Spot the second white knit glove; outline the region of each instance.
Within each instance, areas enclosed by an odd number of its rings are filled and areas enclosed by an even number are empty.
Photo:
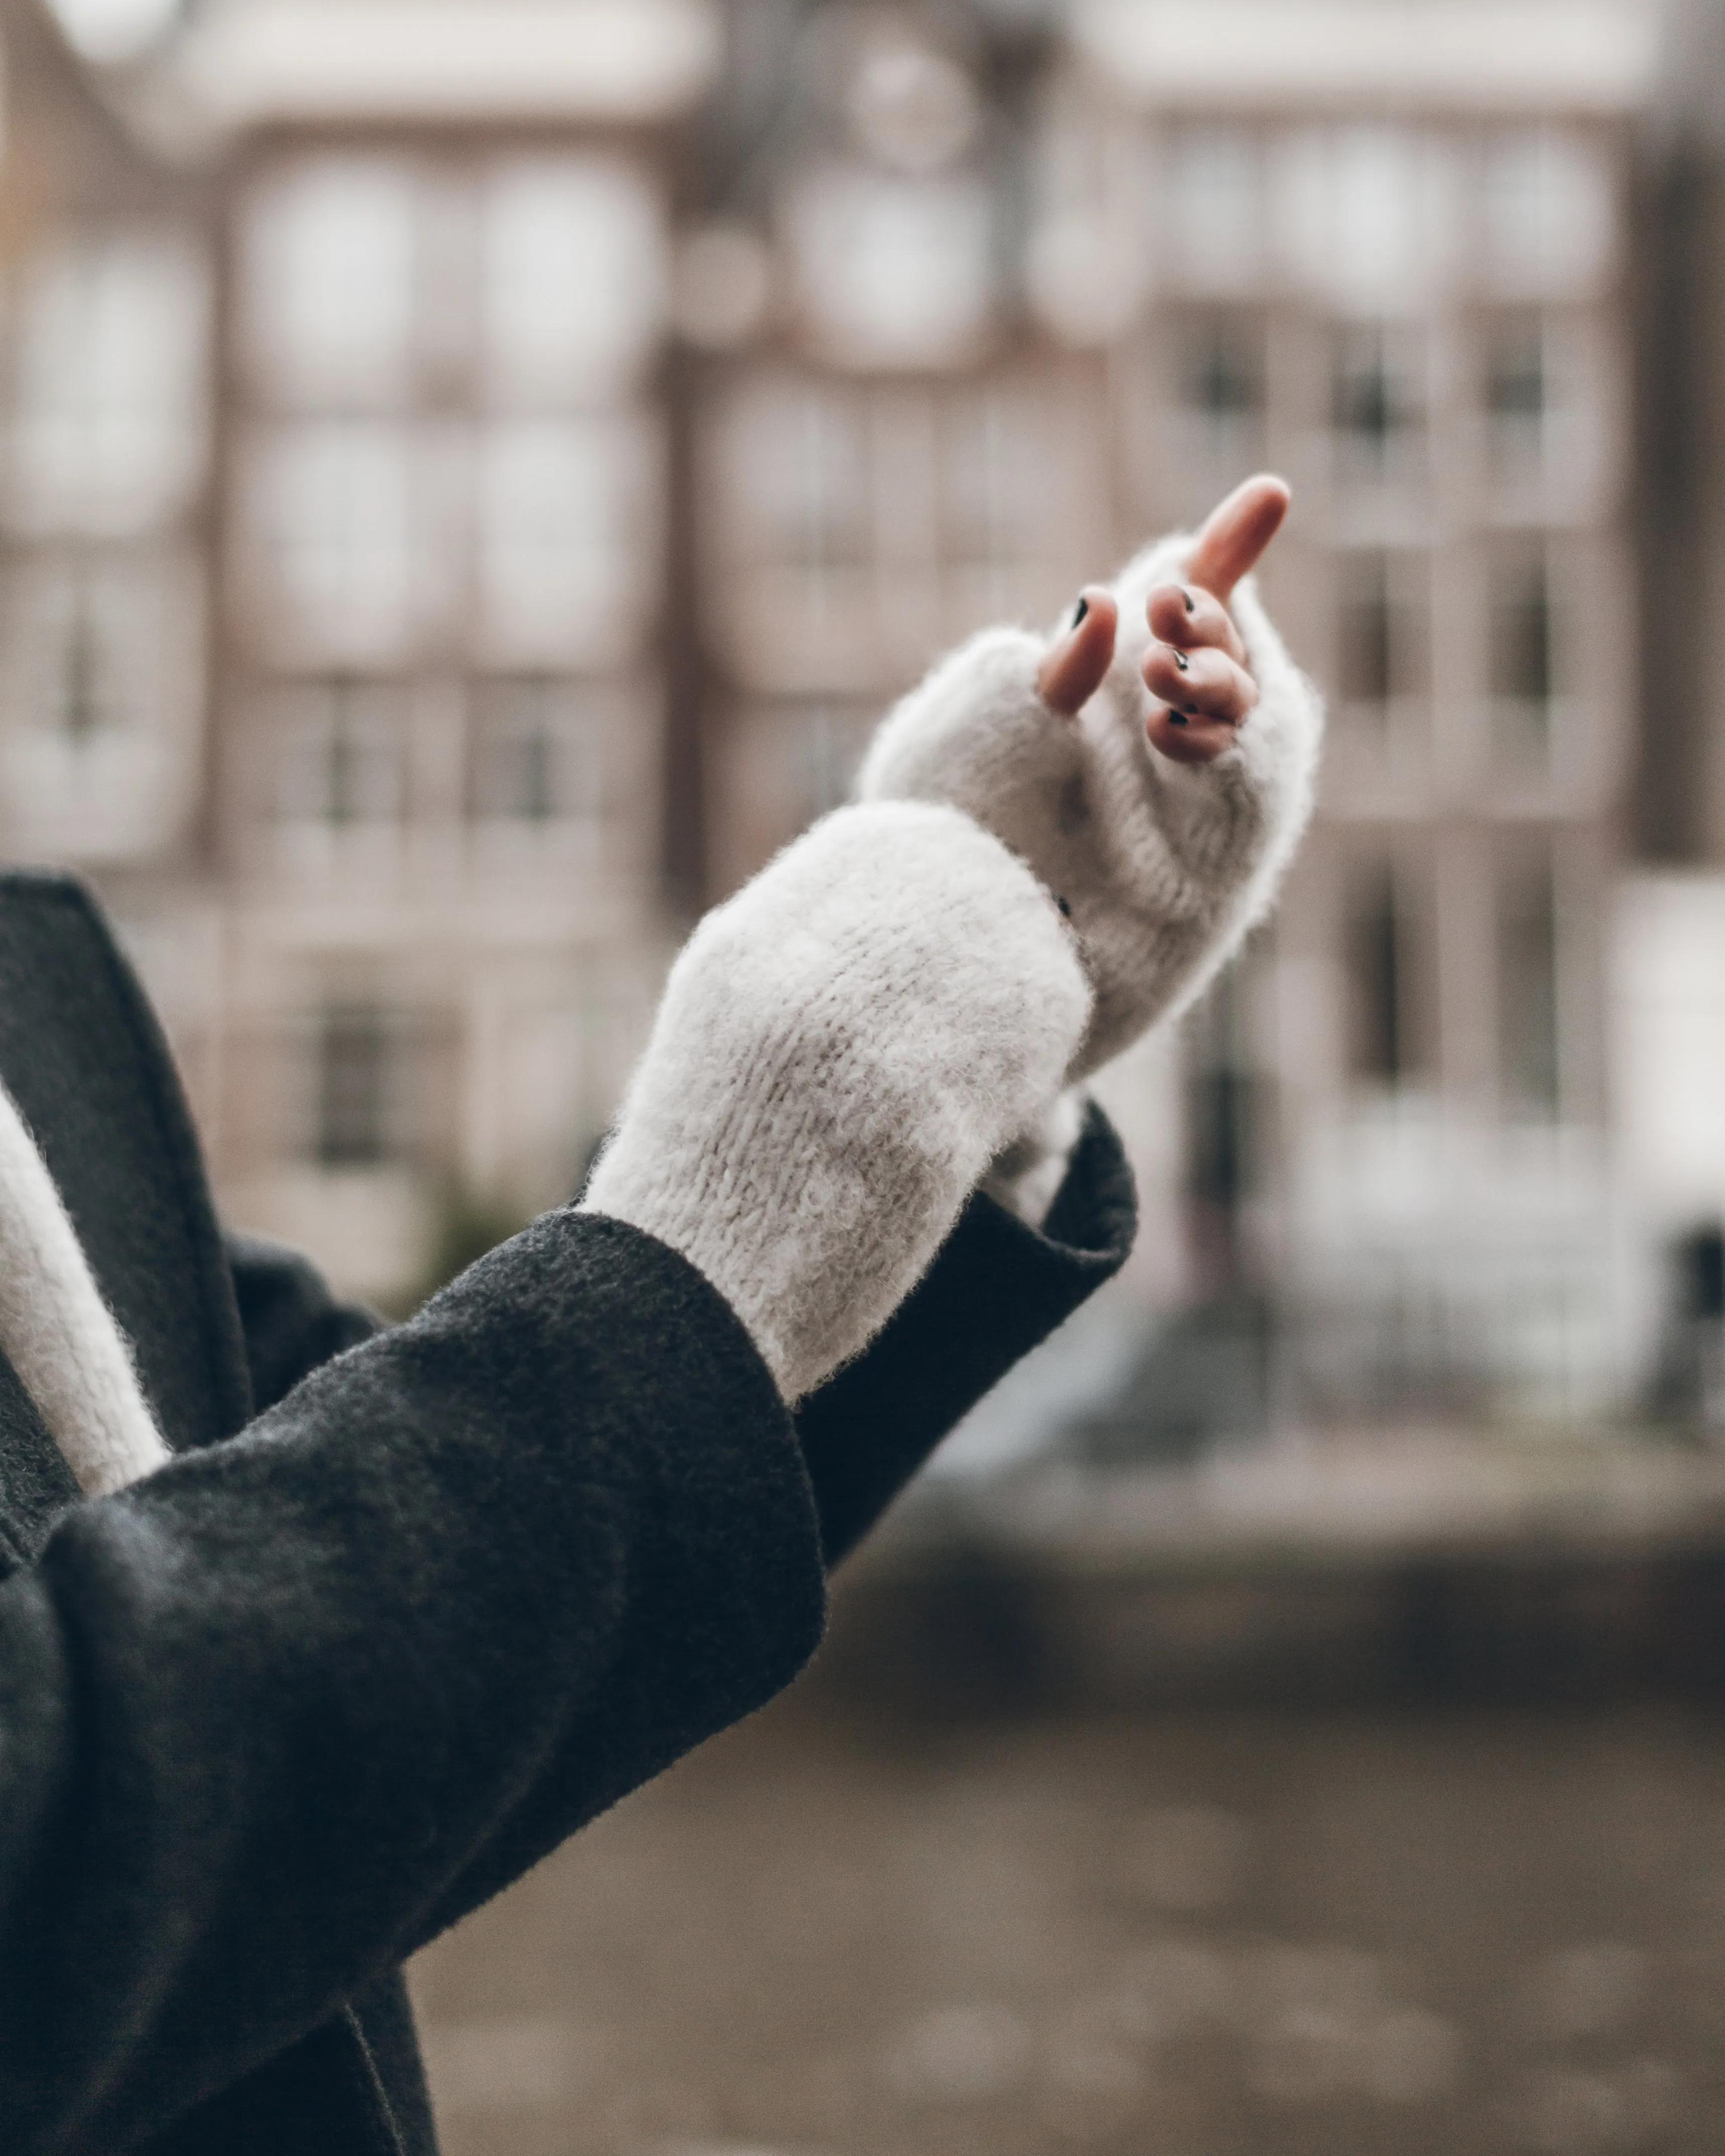
[[[950,806],[897,802],[845,808],[818,824],[700,925],[672,970],[650,1041],[581,1207],[632,1223],[679,1251],[728,1300],[765,1357],[785,1400],[794,1403],[861,1349],[926,1271],[988,1164],[1054,1099],[1087,1030],[1091,997],[1073,937],[1037,876],[979,824]]]
[[[1230,750],[1208,765],[1181,765],[1158,753],[1146,734],[1153,702],[1140,671],[1151,640],[1145,608],[1153,588],[1183,578],[1194,539],[1169,538],[1136,557],[1114,583],[1120,617],[1113,662],[1101,687],[1074,720],[1054,713],[1037,688],[1047,641],[1020,629],[989,629],[953,652],[894,710],[876,736],[858,780],[860,798],[942,801],[961,808],[1028,863],[1071,921],[1096,998],[1091,1024],[1066,1075],[1078,1081],[1111,1060],[1152,1025],[1192,1004],[1269,908],[1311,812],[1322,727],[1321,700],[1294,666],[1249,582],[1235,590],[1230,605],[1260,697]]]

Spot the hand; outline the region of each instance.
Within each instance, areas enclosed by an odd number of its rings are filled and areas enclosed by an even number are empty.
[[[1259,688],[1248,668],[1245,647],[1227,605],[1236,586],[1260,559],[1286,517],[1291,492],[1281,479],[1262,475],[1243,483],[1212,513],[1198,537],[1183,583],[1160,583],[1149,594],[1146,615],[1154,639],[1140,669],[1146,685],[1159,702],[1148,720],[1148,737],[1159,752],[1178,763],[1209,763],[1229,748],[1259,701]],[[1091,586],[1081,593],[1078,619],[1050,649],[1038,675],[1038,685],[1046,702],[1063,716],[1074,718],[1098,689],[1114,658],[1119,622],[1117,600],[1105,587]]]
[[[865,1345],[925,1272],[989,1164],[1039,1122],[1086,1034],[1091,995],[1071,934],[1029,866],[968,817],[948,806],[899,801],[843,808],[817,824],[699,926],[672,969],[651,1039],[580,1207],[629,1222],[679,1251],[724,1296],[753,1337],[788,1403],[799,1399]]]
[[[944,660],[882,724],[859,775],[860,798],[938,801],[958,807],[1029,865],[1072,929],[1096,996],[1091,1029],[1069,1075],[1080,1080],[1111,1060],[1151,1025],[1186,1009],[1267,908],[1310,813],[1322,721],[1321,704],[1290,659],[1246,577],[1286,516],[1290,493],[1281,480],[1264,476],[1238,488],[1195,536],[1175,534],[1142,551],[1107,587],[1086,588],[1078,616],[1055,641],[1010,627],[984,631]]]

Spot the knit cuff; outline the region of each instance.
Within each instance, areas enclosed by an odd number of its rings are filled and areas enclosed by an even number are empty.
[[[1060,1096],[1038,1122],[998,1156],[980,1187],[983,1192],[1030,1228],[1041,1230],[1065,1180],[1085,1126],[1089,1099],[1080,1089],[1070,1089]]]

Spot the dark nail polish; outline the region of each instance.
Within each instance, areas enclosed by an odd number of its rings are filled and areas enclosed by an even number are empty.
[[[1173,663],[1177,670],[1184,674],[1189,673],[1190,670],[1190,661],[1184,654],[1176,650],[1173,654]]]
[[[1184,726],[1188,722],[1186,716],[1178,710],[1170,709],[1168,714],[1169,722],[1175,726]]]
[[[1088,600],[1085,598],[1081,598],[1073,619],[1072,627],[1075,631],[1086,619],[1090,610]]]
[[[1195,613],[1195,602],[1190,592],[1182,588],[1182,595],[1187,613],[1191,614]]]

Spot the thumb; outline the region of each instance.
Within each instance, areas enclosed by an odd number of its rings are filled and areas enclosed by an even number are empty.
[[[1282,525],[1292,498],[1286,482],[1274,475],[1260,475],[1244,481],[1212,513],[1202,528],[1187,570],[1188,579],[1225,603],[1238,583],[1255,567]]]

